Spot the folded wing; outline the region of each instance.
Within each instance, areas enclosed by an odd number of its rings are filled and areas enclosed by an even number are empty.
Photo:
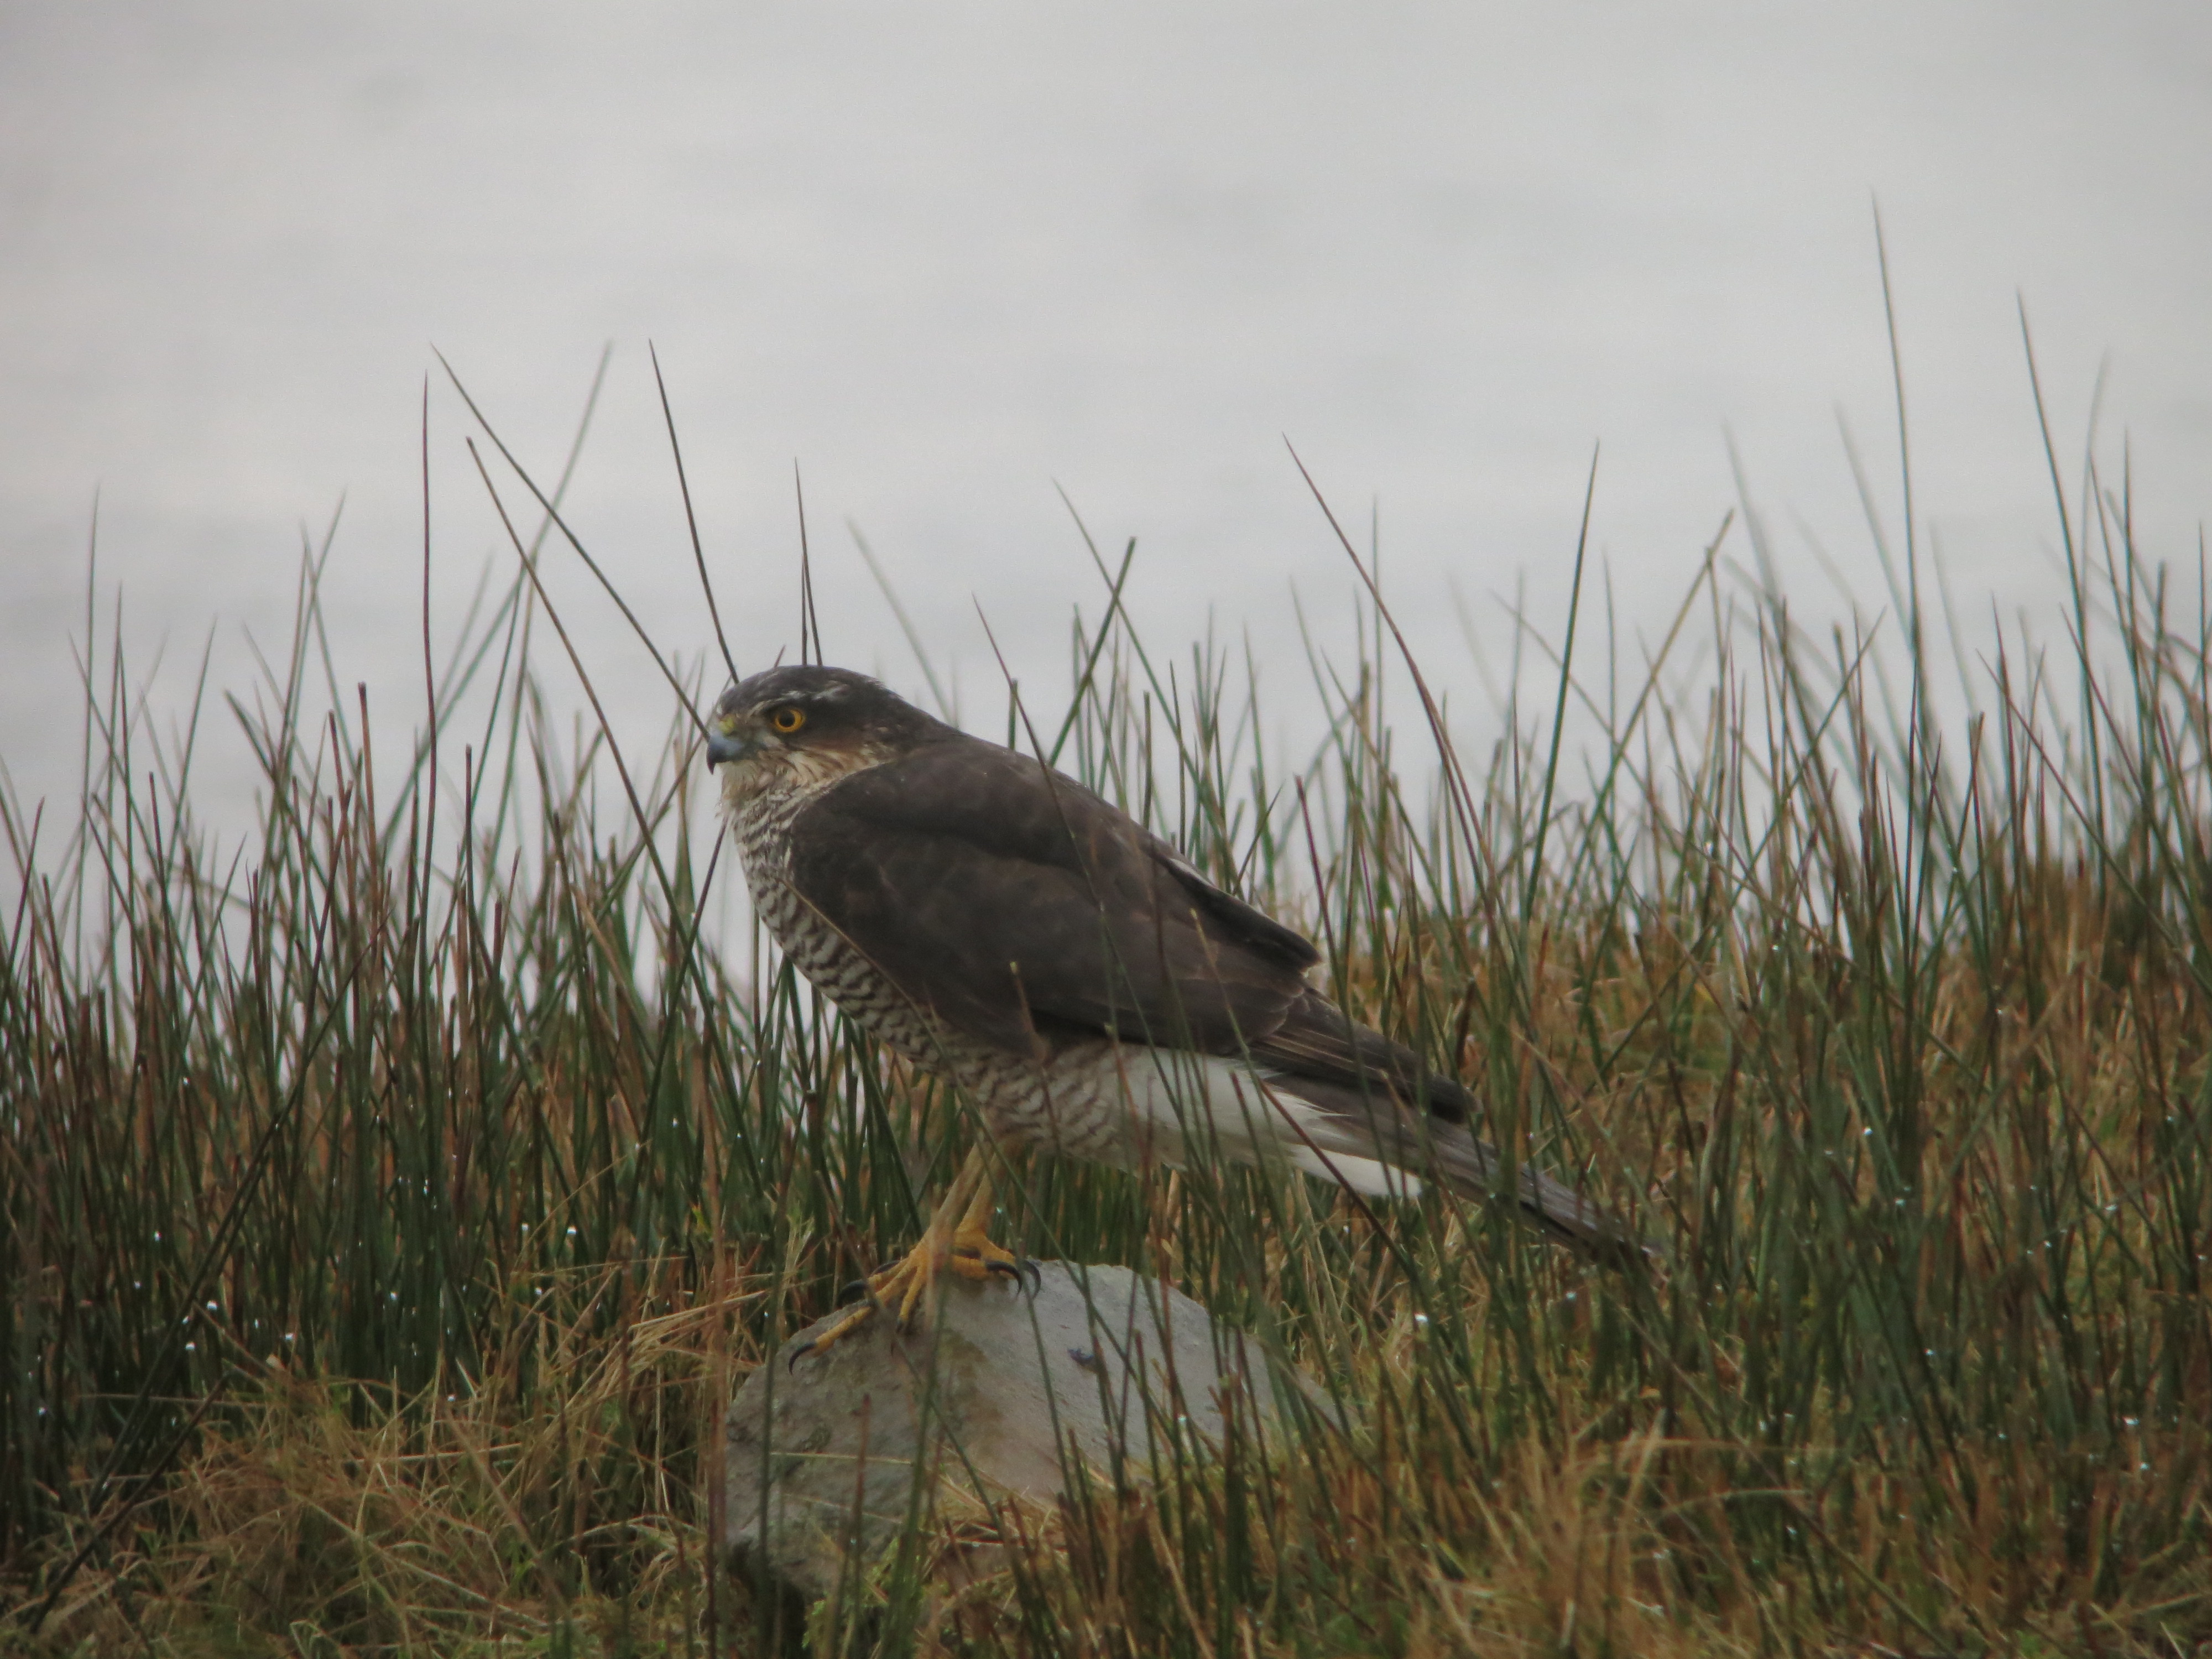
[[[1042,1060],[1065,1044],[1102,1036],[1250,1060],[1273,1085],[1320,1109],[1332,1150],[1443,1177],[1471,1194],[1496,1189],[1501,1156],[1468,1130],[1478,1103],[1454,1079],[1427,1070],[1411,1050],[1352,1020],[1304,979],[1319,955],[1306,939],[1210,884],[1164,842],[1091,791],[1012,750],[958,737],[856,774],[823,793],[793,825],[792,882],[798,893],[915,1005],[967,1036]],[[1515,1177],[1520,1206],[1552,1236],[1602,1255],[1623,1249],[1628,1240],[1618,1224],[1559,1182],[1524,1164]]]

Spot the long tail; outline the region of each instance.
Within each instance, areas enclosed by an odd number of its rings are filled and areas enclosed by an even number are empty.
[[[1322,1151],[1386,1164],[1419,1177],[1440,1177],[1468,1197],[1486,1198],[1498,1190],[1504,1160],[1496,1148],[1475,1136],[1472,1127],[1486,1115],[1480,1101],[1451,1078],[1425,1067],[1413,1051],[1351,1018],[1310,987],[1290,1005],[1277,1027],[1252,1046],[1251,1053],[1282,1089],[1319,1109],[1322,1121],[1316,1136]],[[1663,1253],[1626,1224],[1559,1181],[1523,1163],[1516,1172],[1516,1197],[1523,1214],[1548,1236],[1601,1261],[1621,1264],[1663,1260]]]
[[[1316,1140],[1322,1152],[1376,1161],[1423,1179],[1440,1179],[1469,1199],[1487,1199],[1500,1189],[1505,1160],[1495,1146],[1477,1138],[1466,1125],[1480,1109],[1466,1091],[1440,1077],[1425,1079],[1431,1091],[1447,1091],[1456,1097],[1437,1101],[1423,1121],[1379,1089],[1364,1091],[1330,1080],[1282,1076],[1274,1085],[1320,1109],[1324,1115]],[[1607,1266],[1623,1267],[1665,1261],[1665,1252],[1625,1222],[1550,1175],[1524,1162],[1515,1170],[1516,1195],[1522,1215],[1547,1237]]]

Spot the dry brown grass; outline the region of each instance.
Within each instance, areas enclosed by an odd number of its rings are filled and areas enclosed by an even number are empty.
[[[2100,611],[2082,601],[2072,689],[2001,641],[1987,706],[1942,756],[1917,718],[1881,724],[1864,653],[1807,642],[1771,593],[1717,629],[1699,706],[1561,684],[1602,726],[1579,795],[1518,718],[1480,776],[1442,739],[1433,801],[1413,805],[1376,660],[1331,686],[1331,738],[1291,788],[1262,766],[1219,658],[1197,652],[1173,684],[1121,623],[1085,636],[1066,763],[1143,808],[1212,874],[1307,922],[1347,1004],[1481,1087],[1492,1134],[1633,1214],[1668,1256],[1663,1271],[1601,1273],[1530,1241],[1495,1204],[1361,1206],[1263,1172],[1127,1173],[1048,1164],[1003,1190],[1005,1231],[1034,1253],[1157,1272],[1302,1363],[1355,1421],[1186,1452],[1153,1490],[1094,1489],[1048,1514],[947,1506],[903,1552],[798,1620],[714,1574],[705,1516],[720,1402],[845,1283],[913,1238],[921,1200],[966,1149],[958,1103],[874,1052],[770,960],[726,963],[698,937],[711,854],[684,831],[696,775],[673,759],[601,825],[586,759],[561,766],[523,645],[501,656],[482,750],[509,759],[432,808],[424,759],[380,797],[365,734],[301,713],[306,646],[250,728],[269,770],[265,834],[219,883],[169,773],[147,792],[120,663],[95,702],[108,750],[57,878],[12,802],[3,825],[25,878],[0,988],[7,1358],[0,1385],[0,1651],[178,1655],[678,1652],[1192,1656],[2075,1653],[2179,1659],[2212,1635],[2212,612],[2183,628],[2113,516]],[[520,584],[484,637],[527,635]]]

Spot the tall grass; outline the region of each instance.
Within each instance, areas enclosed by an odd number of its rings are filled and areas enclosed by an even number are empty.
[[[1459,749],[1375,596],[1354,662],[1309,655],[1330,725],[1300,764],[1263,752],[1260,666],[1206,645],[1158,652],[1115,605],[1074,631],[1070,697],[1008,726],[1182,844],[1211,875],[1309,926],[1346,1005],[1483,1086],[1492,1139],[1570,1174],[1666,1246],[1663,1270],[1592,1270],[1523,1235],[1498,1206],[1370,1206],[1247,1171],[1149,1177],[1046,1163],[1005,1196],[1003,1226],[1035,1252],[1161,1272],[1229,1321],[1267,1333],[1354,1409],[1355,1429],[1184,1449],[1156,1489],[1102,1484],[1051,1515],[951,1516],[806,1619],[713,1571],[706,1511],[720,1401],[853,1278],[908,1243],[966,1138],[956,1103],[856,1037],[755,939],[718,951],[702,929],[721,860],[686,721],[643,772],[601,730],[564,747],[538,671],[549,616],[526,575],[472,617],[437,688],[438,738],[380,747],[337,685],[308,561],[291,658],[232,709],[264,774],[258,835],[220,857],[192,817],[190,738],[155,748],[118,635],[87,658],[88,781],[75,814],[4,803],[18,884],[0,989],[4,1376],[0,1374],[0,1647],[192,1652],[772,1650],[1165,1654],[1794,1651],[2179,1653],[2212,1638],[2212,611],[2136,546],[2127,502],[2092,490],[2067,532],[2075,605],[2060,652],[2008,635],[1966,670],[1964,718],[1937,718],[1913,570],[1890,629],[1808,636],[1772,583],[1730,586],[1711,556],[1674,624],[1633,666],[1561,638],[1541,708],[1510,708],[1487,753]],[[1001,1568],[955,1592],[932,1564],[983,1533],[1010,1545]]]

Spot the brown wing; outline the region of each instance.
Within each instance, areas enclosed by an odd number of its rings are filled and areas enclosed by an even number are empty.
[[[1455,1079],[1425,1068],[1413,1051],[1352,1020],[1319,993],[1309,990],[1290,1007],[1277,1029],[1251,1047],[1254,1059],[1301,1098],[1330,1113],[1340,1134],[1364,1155],[1413,1172],[1438,1175],[1467,1195],[1481,1197],[1500,1189],[1504,1160],[1496,1147],[1475,1136],[1468,1123],[1481,1114],[1478,1101]],[[1623,1264],[1652,1253],[1649,1246],[1615,1218],[1553,1176],[1523,1162],[1516,1172],[1517,1201],[1525,1217],[1557,1241],[1574,1245],[1599,1259]],[[1419,1114],[1407,1109],[1413,1102],[1426,1109]]]
[[[1305,991],[1302,974],[1319,958],[1309,941],[1205,881],[1162,842],[1093,793],[1014,752],[974,738],[951,738],[856,775],[827,790],[793,822],[792,878],[797,891],[916,1003],[963,1033],[1018,1052],[1071,1036],[1100,1034],[1230,1054],[1274,1030]]]
[[[1472,1195],[1495,1189],[1501,1158],[1466,1127],[1477,1103],[1455,1080],[1425,1069],[1413,1052],[1352,1020],[1303,979],[1319,956],[1309,940],[1208,883],[1163,842],[1091,791],[1011,750],[957,734],[836,784],[800,813],[793,828],[793,883],[799,894],[915,1003],[963,1034],[1018,1053],[1100,1034],[1221,1054],[1247,1054],[1289,1089],[1325,1110],[1374,1158],[1418,1172],[1432,1171]],[[1606,1256],[1638,1249],[1624,1230],[1561,1183],[1524,1164],[1518,1173],[1518,1203],[1551,1236]]]
[[[1253,1044],[1253,1055],[1261,1065],[1279,1067],[1288,1074],[1358,1088],[1382,1086],[1401,1099],[1422,1102],[1431,1114],[1451,1123],[1465,1123],[1476,1108],[1473,1097],[1451,1078],[1426,1069],[1413,1052],[1350,1018],[1320,993],[1309,988],[1286,1009],[1281,1024]]]

